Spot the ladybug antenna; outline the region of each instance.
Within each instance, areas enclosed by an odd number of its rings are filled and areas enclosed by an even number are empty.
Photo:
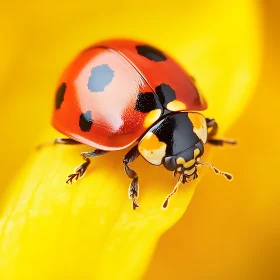
[[[225,177],[226,179],[231,180],[233,179],[233,176],[229,173],[220,171],[220,170],[215,167],[212,163],[206,162],[198,162],[197,160],[196,164],[198,165],[202,165],[211,167],[213,170],[217,175],[221,175]]]
[[[169,201],[169,200],[178,190],[178,188],[181,182],[180,178],[179,178],[176,185],[175,186],[173,190],[166,198],[166,199],[163,204],[162,206],[165,210],[167,208]]]

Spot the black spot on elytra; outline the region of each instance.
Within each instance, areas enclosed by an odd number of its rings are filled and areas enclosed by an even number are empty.
[[[60,109],[61,105],[62,104],[64,100],[64,96],[66,91],[66,83],[62,83],[59,87],[56,92],[55,105],[56,109]]]
[[[85,132],[91,131],[90,130],[93,123],[92,117],[91,115],[91,111],[87,111],[86,113],[82,113],[80,116],[79,123],[80,129]]]
[[[138,54],[143,56],[150,60],[156,61],[157,62],[164,61],[167,59],[165,55],[159,50],[151,46],[145,45],[137,45],[136,48],[138,52]]]
[[[162,84],[156,87],[156,93],[159,98],[160,101],[163,106],[165,106],[170,102],[174,101],[176,99],[176,95],[175,91],[168,85],[166,84]]]
[[[104,91],[105,87],[110,84],[113,79],[114,75],[114,71],[106,64],[105,64],[94,67],[91,71],[91,74],[88,80],[88,89],[92,92],[100,92]]]
[[[135,108],[135,110],[139,111],[143,113],[147,113],[155,109],[160,108],[159,104],[157,104],[157,102],[155,94],[152,92],[147,92],[145,93],[139,93],[137,96]]]

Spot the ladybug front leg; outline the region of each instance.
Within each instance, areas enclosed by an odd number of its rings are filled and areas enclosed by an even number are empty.
[[[85,162],[80,165],[75,169],[74,173],[69,175],[67,180],[66,183],[68,184],[72,184],[73,179],[74,180],[78,181],[77,180],[83,176],[90,163],[90,159],[88,158],[92,158],[100,156],[105,154],[108,151],[98,150],[93,150],[95,151],[87,152],[82,152],[81,155],[84,158]]]
[[[127,153],[123,159],[124,167],[126,174],[132,179],[133,179],[129,187],[129,191],[128,193],[130,198],[132,199],[133,209],[134,210],[140,206],[136,203],[136,201],[137,197],[138,199],[139,193],[138,180],[138,176],[136,172],[129,167],[128,164],[132,163],[140,154],[138,150],[138,145],[136,145]]]
[[[237,143],[236,140],[217,139],[213,139],[213,137],[217,134],[218,130],[218,125],[214,118],[206,118],[206,122],[208,130],[208,136],[207,143],[218,146],[222,146],[224,144],[229,144],[234,145]]]

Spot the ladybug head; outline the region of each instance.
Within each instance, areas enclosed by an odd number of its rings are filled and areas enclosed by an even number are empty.
[[[211,167],[216,174],[225,176],[228,180],[232,180],[232,175],[226,172],[223,172],[216,168],[213,164],[206,162],[201,162],[200,159],[204,152],[204,146],[202,140],[200,142],[185,150],[175,156],[166,156],[163,160],[163,164],[167,170],[174,171],[174,177],[179,173],[178,181],[172,192],[168,195],[163,205],[164,209],[168,206],[168,202],[172,195],[176,193],[178,188],[179,184],[182,183],[190,182],[198,178],[197,169],[197,165],[203,165]]]
[[[178,154],[174,156],[166,156],[163,160],[163,164],[167,170],[174,171],[174,176],[179,173],[179,179],[182,183],[189,182],[197,178],[197,176],[198,178],[196,165],[197,165],[201,156],[203,155],[204,151],[204,146],[203,144],[200,140],[198,143],[185,150]]]

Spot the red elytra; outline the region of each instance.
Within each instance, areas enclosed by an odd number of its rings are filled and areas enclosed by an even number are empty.
[[[56,99],[56,104],[53,115],[53,126],[63,134],[82,143],[105,151],[120,150],[130,145],[149,129],[143,124],[150,112],[148,107],[151,103],[156,104],[156,109],[161,109],[161,115],[165,113],[156,92],[160,85],[167,85],[175,92],[177,100],[185,104],[187,110],[201,111],[207,108],[207,104],[195,86],[192,78],[176,61],[165,53],[141,42],[129,40],[108,40],[96,44],[88,48],[79,54],[63,73],[59,81]],[[139,95],[144,94],[139,100]]]

